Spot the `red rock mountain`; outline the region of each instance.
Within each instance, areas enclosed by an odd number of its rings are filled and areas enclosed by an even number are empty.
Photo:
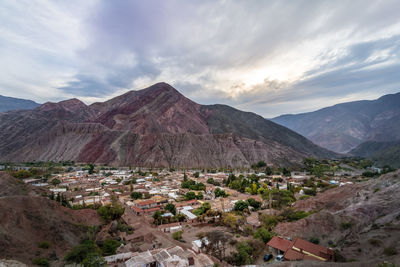
[[[95,103],[89,106],[76,99],[67,100],[57,103],[46,103],[33,110],[0,113],[0,161],[24,162],[29,161],[50,161],[73,160],[77,162],[91,162],[127,166],[172,167],[219,167],[223,166],[244,167],[260,160],[277,164],[291,164],[300,162],[304,157],[332,157],[334,154],[317,146],[305,138],[298,134],[252,113],[240,111],[225,105],[200,105],[186,98],[175,89],[166,83],[158,83],[148,88],[137,91],[132,91],[102,103]]]

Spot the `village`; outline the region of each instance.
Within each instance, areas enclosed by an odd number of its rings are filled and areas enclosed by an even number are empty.
[[[290,208],[295,201],[306,199],[331,188],[343,186],[368,179],[365,169],[359,169],[349,166],[338,168],[333,172],[323,170],[312,170],[293,171],[273,169],[260,161],[252,169],[227,172],[212,170],[185,170],[133,168],[114,168],[95,166],[90,168],[70,167],[44,178],[24,178],[24,182],[43,189],[43,195],[72,209],[99,209],[103,207],[119,205],[124,208],[121,217],[107,222],[107,231],[102,230],[103,240],[113,240],[114,247],[108,255],[104,255],[104,261],[110,266],[152,266],[157,263],[166,266],[204,266],[255,265],[270,264],[281,261],[307,260],[326,261],[335,261],[335,253],[333,248],[321,246],[314,240],[304,240],[299,237],[279,236],[272,231],[278,222],[298,220],[311,214]],[[369,167],[369,172],[383,171]]]

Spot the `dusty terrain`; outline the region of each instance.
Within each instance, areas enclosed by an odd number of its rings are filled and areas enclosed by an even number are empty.
[[[301,220],[294,222],[278,224],[274,231],[283,236],[294,238],[298,236],[307,239],[314,237],[319,239],[320,244],[334,248],[349,261],[357,260],[358,261],[381,262],[385,260],[399,263],[400,255],[400,170],[366,182],[349,185],[333,189],[306,200],[296,202],[294,208],[306,211],[314,211],[315,213]]]
[[[0,221],[0,259],[14,259],[32,266],[32,259],[38,257],[45,257],[53,260],[62,259],[68,250],[79,243],[87,231],[89,225],[99,225],[101,222],[95,210],[82,210],[76,211],[63,207],[57,203],[36,193],[34,189],[5,173],[0,173],[0,208],[1,212]],[[38,244],[43,241],[47,241],[51,244],[48,249],[39,248]]]

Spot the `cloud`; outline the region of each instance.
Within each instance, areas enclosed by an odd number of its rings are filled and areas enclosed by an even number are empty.
[[[0,55],[3,60],[0,66],[0,93],[43,101],[78,97],[88,102],[104,100],[121,92],[140,89],[160,81],[169,82],[188,97],[202,104],[224,103],[268,117],[281,114],[308,111],[338,102],[360,98],[372,98],[387,93],[398,91],[400,79],[396,73],[399,63],[399,52],[400,18],[395,10],[396,1],[255,1],[187,1],[179,0],[157,1],[74,1],[59,2],[43,1],[3,1],[0,5],[0,34],[5,37],[0,40]],[[26,7],[33,11],[28,14],[24,12]]]

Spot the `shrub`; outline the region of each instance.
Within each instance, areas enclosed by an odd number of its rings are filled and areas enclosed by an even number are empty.
[[[273,233],[269,232],[266,228],[261,227],[255,232],[254,237],[254,238],[259,239],[265,243],[265,244],[269,242],[272,238],[274,236]]]
[[[47,267],[50,266],[49,260],[45,258],[36,258],[34,259],[33,259],[32,263],[36,265],[41,266]]]
[[[106,239],[103,244],[101,248],[102,252],[102,254],[106,256],[115,254],[117,249],[120,245],[120,242],[116,240],[110,239]]]
[[[319,242],[319,238],[315,237],[311,237],[310,239],[309,237],[309,242],[316,244],[319,244],[320,240]]]
[[[240,200],[236,202],[234,206],[234,210],[237,211],[242,211],[246,209],[248,209],[248,203],[246,201]]]
[[[131,198],[136,200],[137,199],[141,199],[142,197],[142,193],[140,192],[132,192],[130,196],[131,196]]]
[[[71,263],[80,263],[84,265],[82,266],[97,266],[96,263],[98,263],[102,262],[101,253],[101,251],[95,243],[91,240],[85,240],[79,245],[72,248],[72,250],[68,252],[64,259],[66,262]]]
[[[381,245],[382,244],[381,240],[375,239],[369,239],[368,242],[372,245],[377,247]]]
[[[341,226],[341,229],[346,230],[346,229],[350,229],[352,227],[352,223],[350,222],[342,222],[340,226]]]
[[[50,246],[50,242],[46,241],[43,241],[39,243],[38,246],[40,248],[44,249],[48,249]]]
[[[172,238],[176,240],[180,240],[182,239],[183,231],[176,231],[178,232],[174,232],[172,235]]]
[[[100,207],[97,211],[100,217],[106,222],[107,222],[118,219],[123,215],[124,211],[124,207],[116,203],[113,203],[113,205],[107,205]]]
[[[386,256],[392,256],[397,254],[397,252],[396,247],[395,249],[392,245],[391,247],[386,247],[383,252]]]

